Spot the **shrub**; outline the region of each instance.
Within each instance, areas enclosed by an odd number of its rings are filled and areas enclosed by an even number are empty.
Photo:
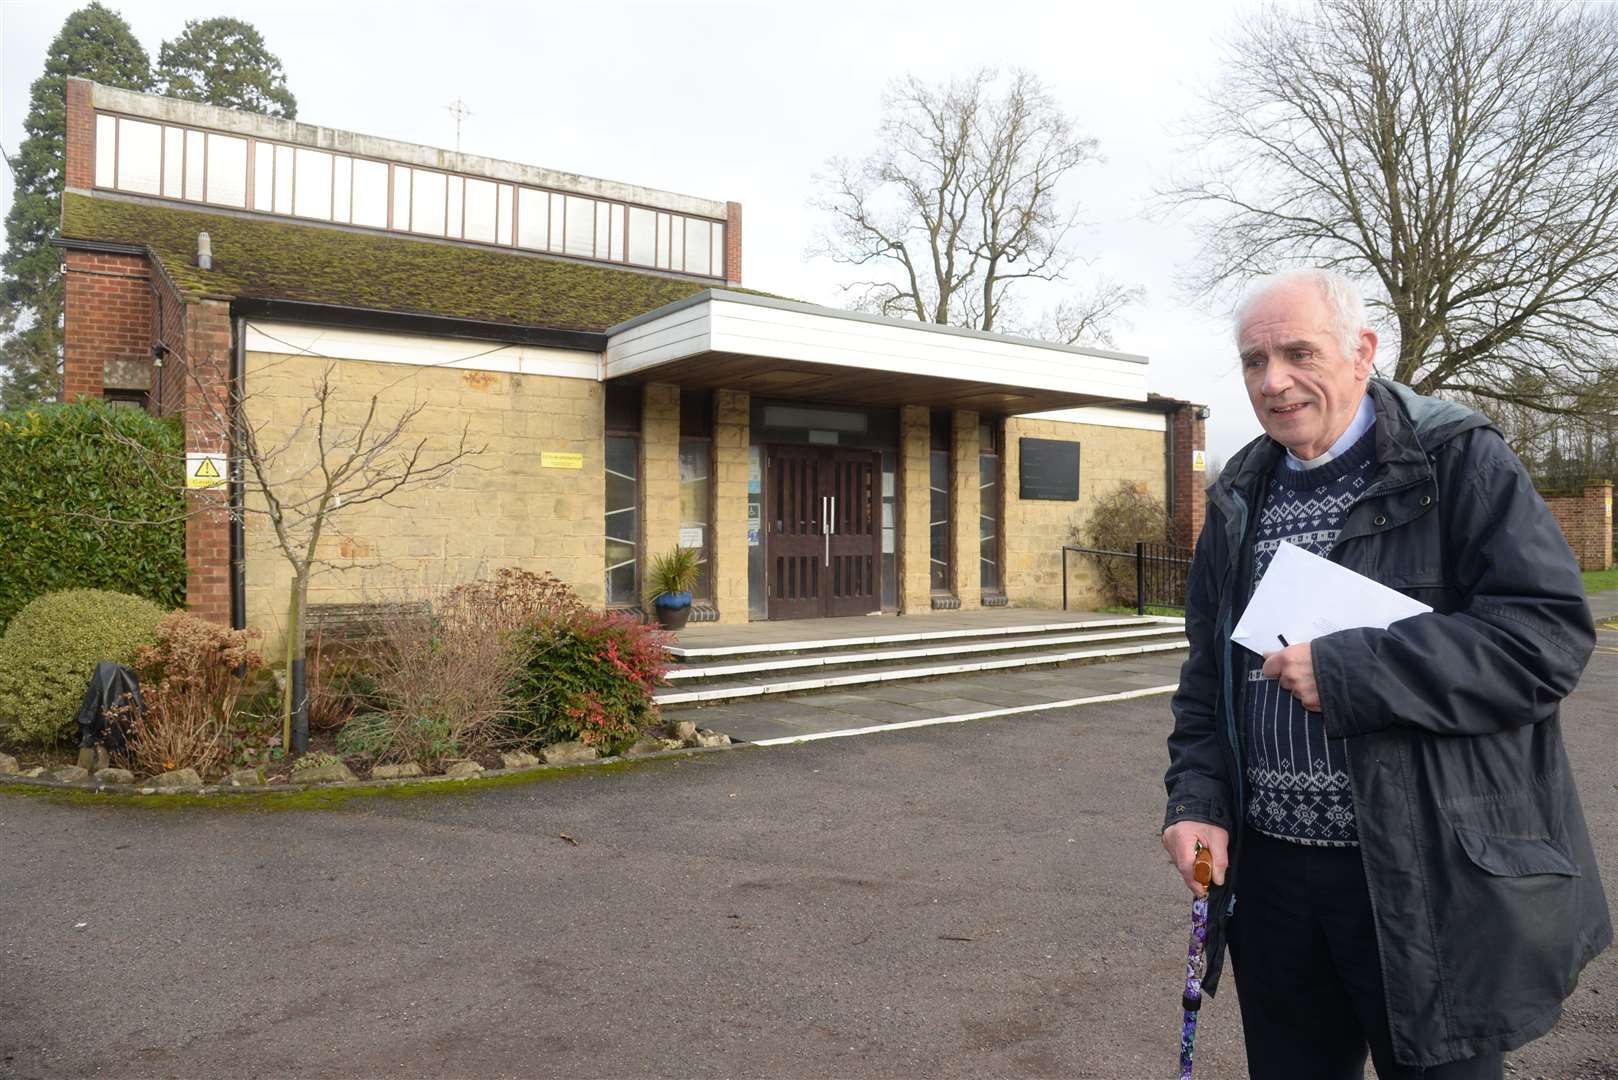
[[[166,613],[160,606],[139,597],[99,590],[77,589],[51,593],[34,599],[11,620],[0,640],[0,727],[17,743],[45,746],[66,742],[76,737],[75,715],[98,661],[133,664],[138,648],[155,640],[157,626]]]
[[[0,626],[6,625],[30,600],[50,592],[76,588],[104,589],[144,597],[168,610],[184,603],[186,580],[182,434],[177,420],[153,418],[143,411],[89,402],[35,406],[0,413],[0,507],[0,552],[4,552],[6,571],[0,575]]]
[[[133,718],[129,755],[140,768],[153,773],[191,766],[204,776],[214,773],[242,749],[233,737],[240,722],[251,726],[251,717],[238,718],[237,706],[250,679],[262,664],[262,657],[250,647],[249,632],[229,629],[182,612],[173,612],[158,624],[155,643],[139,649],[135,664],[147,708],[145,714]]]
[[[1169,534],[1169,522],[1163,503],[1131,482],[1121,482],[1096,502],[1081,539],[1085,546],[1104,550],[1133,553],[1137,542],[1165,543]],[[1094,556],[1104,597],[1113,604],[1135,603],[1135,571],[1133,562],[1115,557]]]
[[[334,679],[329,692],[346,694],[355,714],[336,734],[342,752],[393,762],[413,761],[429,769],[450,758],[474,755],[509,741],[518,722],[518,701],[513,688],[524,661],[519,632],[536,624],[580,616],[587,610],[569,588],[551,576],[506,567],[489,580],[474,582],[452,589],[429,604],[391,603],[380,620],[367,662]]]
[[[544,742],[576,740],[613,754],[621,750],[658,717],[651,693],[666,669],[663,634],[628,616],[583,611],[541,622],[519,633],[523,663],[517,686],[523,705],[518,728],[523,734]]]

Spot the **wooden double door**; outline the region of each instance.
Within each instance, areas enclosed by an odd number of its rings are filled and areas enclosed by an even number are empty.
[[[880,604],[881,478],[879,454],[871,451],[815,446],[771,446],[766,448],[765,519],[765,572],[769,619],[857,615],[877,610]]]

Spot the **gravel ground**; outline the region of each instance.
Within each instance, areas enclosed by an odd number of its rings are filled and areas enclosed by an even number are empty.
[[[1173,1075],[1188,903],[1157,842],[1168,699],[1158,699],[591,771],[516,787],[351,802],[326,813],[61,805],[37,796],[0,799],[0,1074],[20,1076],[1092,1077],[1125,1080]],[[1610,894],[1618,897],[1618,651],[1599,654],[1564,713],[1565,731]],[[1591,965],[1554,1033],[1512,1055],[1512,1077],[1618,1079],[1618,955],[1611,949]],[[1199,1077],[1245,1074],[1233,990],[1203,1010]]]

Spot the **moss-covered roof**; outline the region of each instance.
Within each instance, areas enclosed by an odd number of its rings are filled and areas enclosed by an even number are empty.
[[[180,289],[192,295],[304,301],[373,310],[444,316],[596,333],[633,317],[707,289],[711,285],[661,275],[473,247],[262,218],[196,211],[68,192],[63,199],[62,238],[136,245],[152,248]],[[199,231],[210,235],[214,267],[206,272],[192,264]]]

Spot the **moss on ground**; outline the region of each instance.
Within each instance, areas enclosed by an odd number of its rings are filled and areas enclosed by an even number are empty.
[[[113,806],[160,812],[195,810],[268,813],[292,811],[339,811],[357,800],[401,800],[443,797],[618,773],[632,769],[675,768],[701,759],[699,755],[622,760],[564,768],[540,768],[483,778],[454,781],[440,779],[389,784],[336,785],[298,790],[252,789],[214,794],[183,793],[142,795],[131,792],[96,791],[20,783],[0,783],[0,795],[40,798],[57,805],[106,807]]]

